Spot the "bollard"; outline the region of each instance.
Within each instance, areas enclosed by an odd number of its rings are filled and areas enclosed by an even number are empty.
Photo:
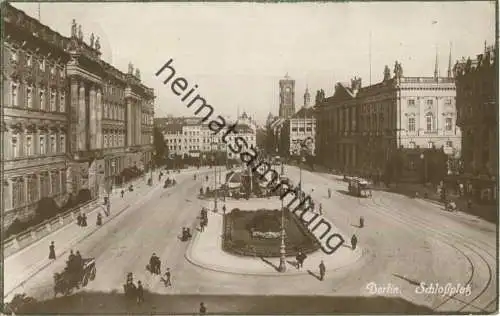
[[[75,212],[76,211],[72,211],[71,213],[71,217],[73,221],[76,219]]]
[[[47,222],[45,225],[47,230],[49,231],[47,232],[51,232],[52,230],[52,228],[50,222]]]
[[[63,216],[59,215],[59,221],[60,225],[64,225],[64,221]]]
[[[31,238],[34,240],[36,240],[36,235],[35,231],[31,230],[33,231],[30,231]]]

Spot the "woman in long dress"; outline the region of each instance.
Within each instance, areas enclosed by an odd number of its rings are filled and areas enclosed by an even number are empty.
[[[49,259],[54,259],[54,260],[56,259],[55,250],[55,246],[53,241],[52,241],[50,246],[49,247]]]

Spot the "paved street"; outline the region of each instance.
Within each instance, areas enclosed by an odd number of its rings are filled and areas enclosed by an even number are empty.
[[[379,306],[380,312],[428,312],[432,309],[439,311],[477,312],[495,309],[495,226],[464,214],[444,213],[436,205],[385,192],[374,192],[373,199],[358,199],[345,194],[346,184],[330,175],[303,172],[302,176],[306,193],[314,187],[313,197],[323,204],[324,214],[347,234],[357,233],[361,247],[366,251],[362,257],[348,268],[327,274],[323,282],[308,274],[277,277],[241,275],[213,271],[193,265],[184,257],[189,244],[181,242],[178,238],[182,226],[195,227],[201,206],[208,202],[196,198],[205,174],[213,175],[213,171],[205,169],[203,176],[194,181],[192,172],[176,175],[177,187],[165,189],[158,185],[137,197],[126,210],[73,248],[80,251],[84,257],[96,257],[97,276],[85,289],[70,297],[53,299],[53,273],[63,270],[67,254],[25,283],[21,291],[43,302],[35,306],[37,313],[57,312],[114,313],[134,312],[187,313],[196,312],[200,301],[204,301],[210,313],[235,312],[250,313],[370,312],[378,310],[373,306]],[[459,295],[449,298],[436,295],[415,294],[415,289],[420,282],[447,284],[471,284],[471,296]],[[124,300],[122,287],[127,272],[133,272],[136,280],[141,280],[146,290],[146,302],[140,306],[128,306]],[[152,276],[144,269],[153,251],[162,259],[162,268],[171,267],[173,287],[166,288],[158,276]],[[380,286],[389,285],[399,288],[399,292],[375,297],[366,288],[371,281]],[[279,297],[279,304],[253,295],[297,295],[292,298]],[[296,182],[298,178],[298,168],[287,166],[286,170]],[[365,229],[356,228],[360,214],[365,217]],[[327,186],[333,189],[333,198],[327,199]],[[47,253],[48,241],[39,244]],[[328,300],[322,296],[336,296]]]

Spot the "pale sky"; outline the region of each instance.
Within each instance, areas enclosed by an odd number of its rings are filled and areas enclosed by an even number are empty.
[[[171,57],[178,76],[185,77],[191,87],[198,83],[197,91],[220,114],[235,117],[238,107],[263,122],[270,111],[275,115],[278,111],[278,82],[287,72],[296,82],[296,110],[302,106],[304,90],[308,84],[314,102],[315,90],[324,89],[327,96],[332,95],[335,82],[347,82],[354,76],[361,76],[364,87],[370,83],[369,39],[371,34],[372,84],[381,81],[386,63],[392,70],[395,60],[402,62],[405,76],[433,76],[437,47],[441,75],[446,76],[450,43],[452,43],[452,60],[475,55],[483,52],[485,40],[492,45],[495,39],[495,2],[422,2],[380,3],[353,2],[349,3],[108,3],[44,3],[40,4],[41,22],[65,36],[69,36],[73,17],[82,27],[86,42],[92,32],[101,38],[103,59],[126,73],[129,61],[140,69],[143,83],[155,89],[156,99],[155,116],[176,115],[193,115],[193,110],[187,109],[178,96],[174,95],[169,86],[165,86],[154,74]],[[12,3],[16,7],[34,17],[38,17],[38,5],[33,3]]]

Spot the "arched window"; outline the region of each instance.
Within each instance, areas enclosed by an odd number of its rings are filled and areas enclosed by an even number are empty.
[[[429,132],[433,131],[434,127],[434,117],[432,113],[430,112],[428,112],[425,117],[426,119],[426,131]]]

